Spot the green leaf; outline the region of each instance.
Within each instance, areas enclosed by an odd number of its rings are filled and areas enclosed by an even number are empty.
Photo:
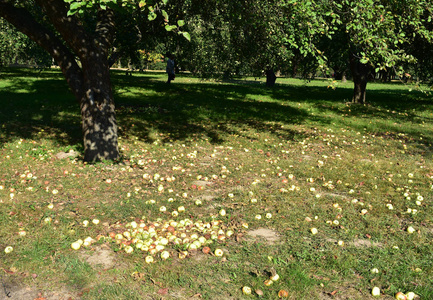
[[[151,21],[155,20],[157,16],[155,12],[151,11],[150,13],[149,11],[148,17],[149,21]]]
[[[71,16],[77,13],[78,10],[76,9],[72,10],[69,10],[67,14],[67,16]]]
[[[179,27],[181,27],[185,25],[185,21],[183,20],[178,20],[177,23]]]
[[[165,10],[161,10],[161,12],[165,20],[168,22],[169,18],[168,14]]]
[[[183,37],[185,38],[189,41],[191,41],[191,38],[189,33],[187,32],[182,32]]]
[[[172,31],[172,30],[177,28],[177,26],[175,25],[166,25],[165,28],[167,31]]]
[[[82,2],[75,2],[71,4],[70,7],[70,11],[74,10],[78,10],[80,8],[84,5],[86,5],[86,3]]]
[[[145,6],[146,5],[146,1],[140,1],[139,4],[140,9],[141,8]]]
[[[168,0],[162,0],[162,1],[165,6],[168,2]]]

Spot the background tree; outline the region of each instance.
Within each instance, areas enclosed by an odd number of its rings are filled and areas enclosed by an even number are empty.
[[[366,88],[369,77],[379,72],[393,72],[401,78],[408,75],[407,66],[412,65],[416,62],[416,58],[409,50],[408,46],[418,39],[431,46],[433,34],[426,25],[431,23],[432,9],[431,1],[418,1],[406,0],[400,1],[378,0],[366,0],[358,1],[342,0],[329,3],[329,13],[336,16],[334,23],[337,33],[330,38],[328,52],[331,59],[335,52],[347,51],[349,56],[350,68],[354,83],[354,92],[352,102],[357,103],[364,103],[366,98]],[[341,42],[333,42],[334,37],[339,41],[348,41],[344,51],[341,47]]]
[[[51,65],[52,61],[51,57],[40,47],[28,37],[15,29],[11,24],[0,18],[0,66],[5,66],[11,64],[19,64],[32,65],[40,67],[47,67]]]
[[[258,0],[235,1],[221,0],[210,0],[206,1],[190,0],[188,1],[176,1],[178,9],[187,21],[187,29],[191,34],[193,42],[186,44],[182,43],[176,46],[178,57],[178,62],[182,64],[188,69],[204,77],[213,76],[219,76],[228,77],[236,75],[247,75],[259,76],[268,75],[267,82],[270,86],[275,82],[274,71],[280,71],[287,72],[294,61],[307,63],[297,66],[292,69],[305,69],[304,74],[308,74],[311,67],[317,67],[324,64],[323,57],[317,50],[315,41],[319,35],[329,35],[329,28],[324,20],[331,18],[317,11],[325,7],[316,5],[312,2],[305,3],[294,1],[276,0],[272,1]]]

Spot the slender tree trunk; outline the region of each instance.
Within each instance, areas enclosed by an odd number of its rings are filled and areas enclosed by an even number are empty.
[[[292,63],[293,63],[291,72],[291,76],[292,78],[296,78],[298,70],[299,62],[297,59],[294,59]]]
[[[342,75],[341,82],[347,82],[346,71],[343,71]]]
[[[370,71],[369,65],[360,63],[359,59],[353,54],[351,54],[350,61],[350,65],[354,83],[354,92],[352,100],[352,103],[356,103],[361,104],[365,103],[366,99],[366,88]]]
[[[274,69],[267,69],[266,74],[266,78],[267,78],[266,82],[266,86],[271,87],[273,87],[275,85],[276,79],[277,78],[273,70]]]

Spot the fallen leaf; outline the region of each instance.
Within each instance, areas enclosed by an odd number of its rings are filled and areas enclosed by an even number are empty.
[[[33,299],[36,300],[45,300],[48,298],[42,297],[42,294],[40,293],[38,293],[38,297]]]
[[[158,290],[158,294],[162,295],[166,295],[168,292],[168,288],[162,288]]]
[[[257,295],[262,296],[264,295],[262,294],[264,294],[262,290],[258,289],[256,289],[255,292]]]

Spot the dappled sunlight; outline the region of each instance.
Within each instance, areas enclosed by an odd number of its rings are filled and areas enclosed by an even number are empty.
[[[364,298],[374,291],[391,296],[401,292],[430,297],[432,283],[431,254],[433,188],[431,100],[415,94],[408,105],[397,99],[405,92],[383,88],[371,91],[374,102],[364,106],[346,103],[344,97],[350,88],[333,91],[321,85],[315,86],[290,79],[270,89],[259,83],[233,83],[204,81],[180,76],[168,87],[163,74],[148,73],[128,76],[114,72],[116,111],[121,159],[116,162],[86,163],[83,159],[79,108],[65,86],[52,87],[51,79],[37,80],[31,75],[28,84],[29,93],[23,94],[4,89],[0,90],[2,104],[11,114],[1,112],[0,187],[0,214],[2,221],[0,249],[7,278],[20,278],[25,286],[36,285],[42,290],[58,291],[60,287],[73,296],[87,294],[89,299],[128,294],[132,299],[147,295],[202,295],[211,299],[260,296],[271,299],[289,294],[298,299],[328,299],[332,293],[348,299]],[[103,132],[98,124],[90,134],[105,134],[110,139],[115,132]]]

